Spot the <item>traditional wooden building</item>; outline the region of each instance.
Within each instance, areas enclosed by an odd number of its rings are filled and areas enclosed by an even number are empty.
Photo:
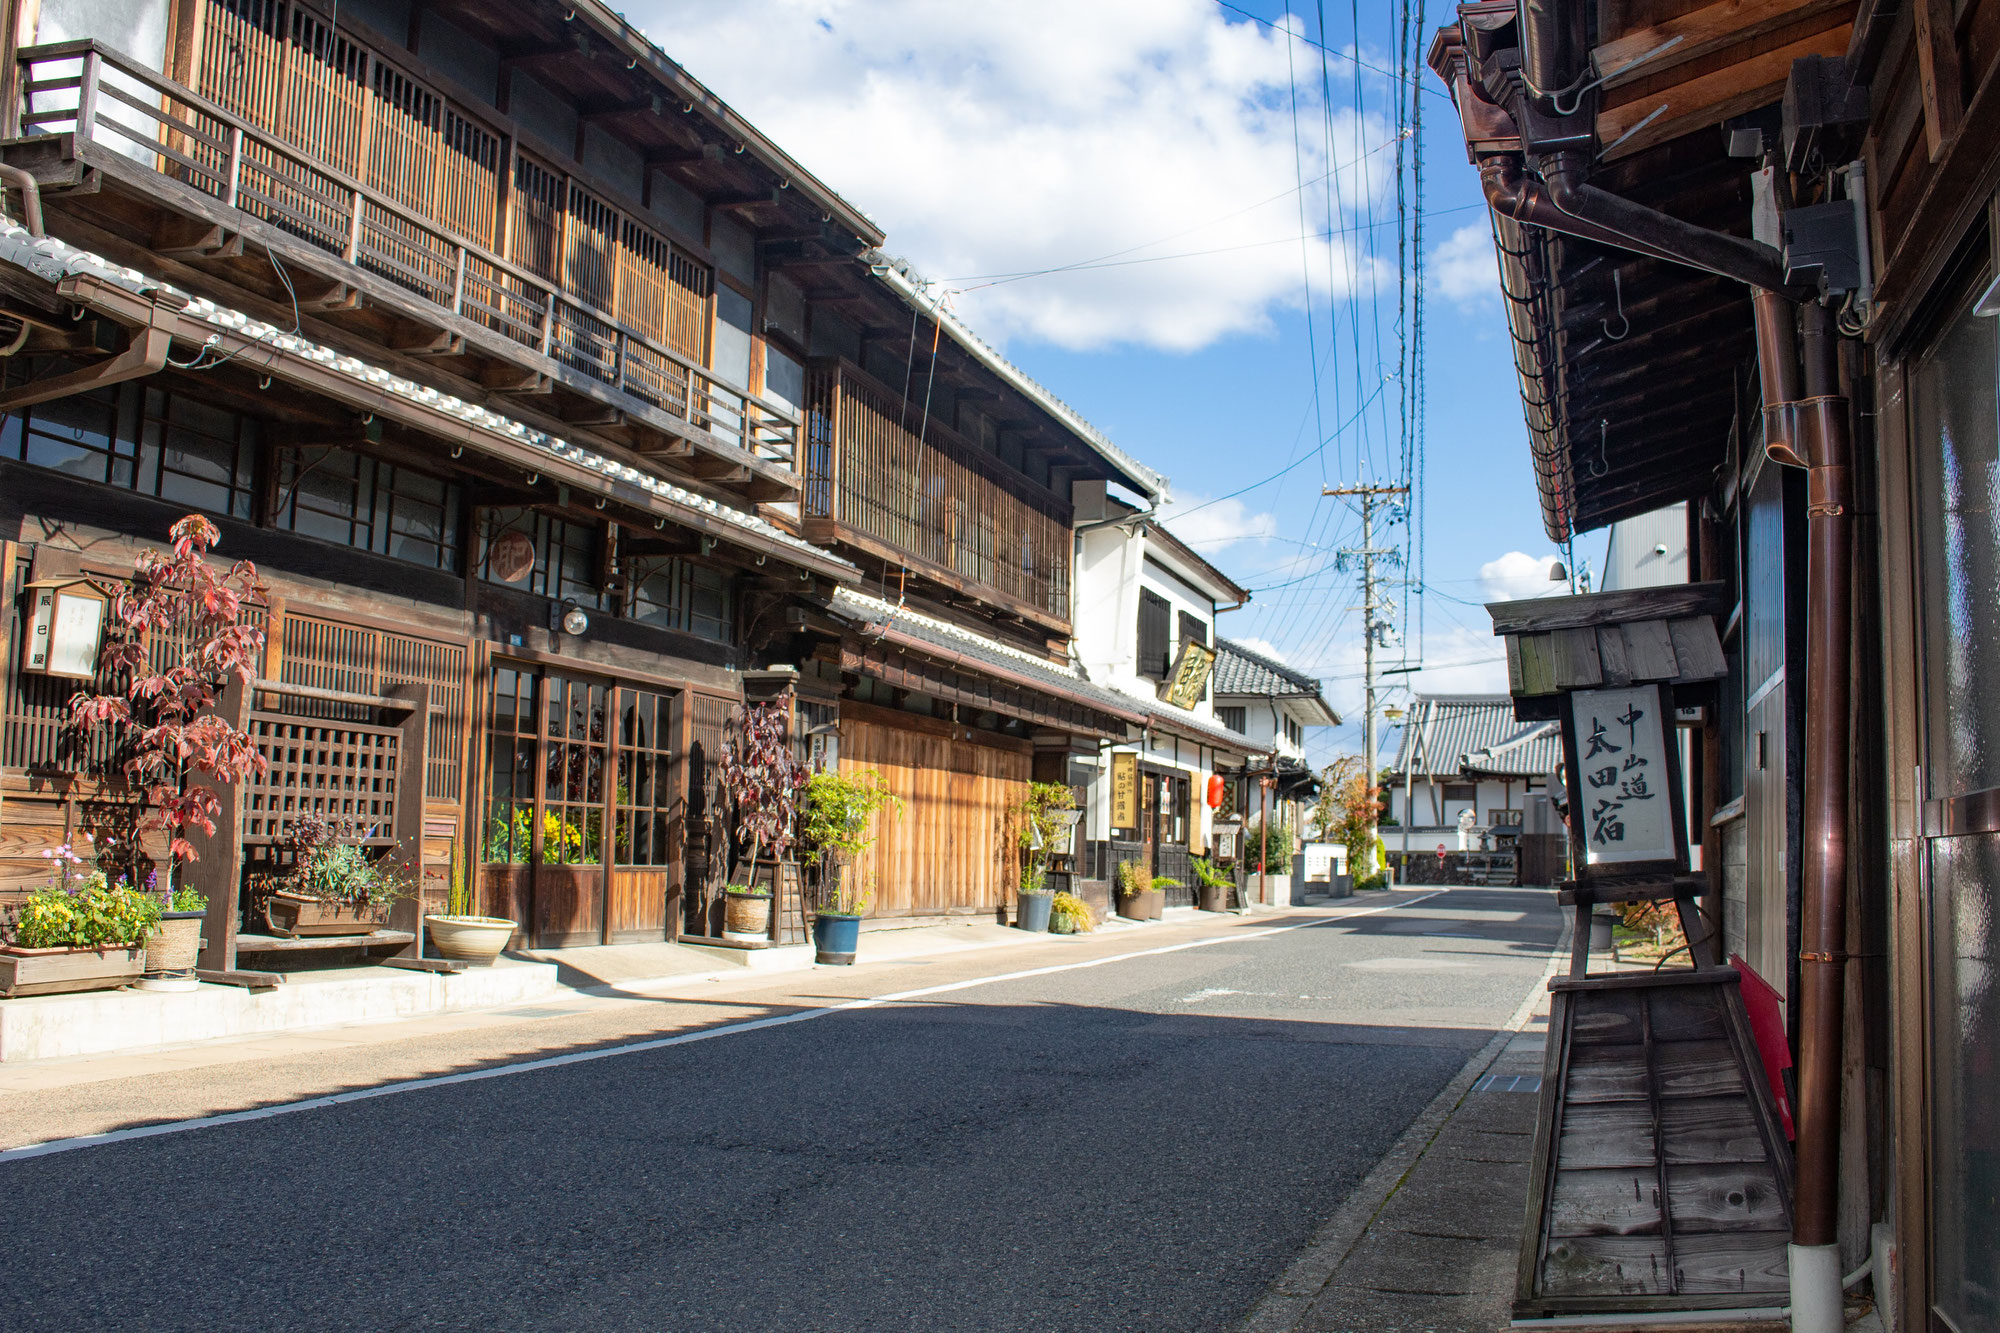
[[[235,937],[238,890],[297,812],[347,801],[364,751],[401,785],[370,809],[378,842],[422,843],[434,905],[455,873],[473,880],[483,909],[524,923],[519,943],[545,947],[716,935],[725,870],[710,778],[729,712],[751,685],[793,700],[800,739],[836,762],[882,769],[910,803],[879,844],[878,912],[991,912],[1011,898],[1017,855],[1009,813],[1034,773],[1065,779],[1069,758],[1144,722],[1068,666],[1076,505],[1115,483],[1150,501],[1165,484],[982,342],[891,255],[876,227],[602,4],[137,0],[29,10],[5,53],[0,153],[19,222],[0,235],[0,339],[9,349],[0,401],[0,571],[8,580],[1,876],[16,886],[41,876],[34,852],[77,824],[101,777],[59,754],[59,714],[71,684],[20,667],[27,584],[82,575],[110,587],[178,513],[204,511],[263,576],[269,653],[239,711],[290,767],[250,791],[196,874],[214,893],[210,967],[290,945]]]
[[[1432,46],[1490,205],[1545,528],[1554,541],[1685,501],[1689,572],[1721,632],[1729,672],[1701,708],[1693,788],[1710,894],[1705,915],[1737,966],[1777,993],[1782,1033],[1765,1059],[1795,1066],[1797,1202],[1791,1216],[1718,1215],[1667,1179],[1655,1213],[1623,1224],[1682,1236],[1761,1225],[1769,1235],[1734,1247],[1746,1257],[1788,1238],[1793,1328],[1839,1329],[1841,1275],[1873,1263],[1873,1295],[1890,1329],[1970,1331],[2000,1327],[2000,986],[1995,985],[1996,815],[1993,569],[2000,565],[1991,483],[2000,455],[2000,212],[2000,3],[1542,3],[1465,4]],[[1727,1304],[1727,1274],[1612,1269],[1597,1272],[1609,1291]]]

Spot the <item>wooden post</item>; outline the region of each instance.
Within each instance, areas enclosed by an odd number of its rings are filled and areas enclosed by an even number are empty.
[[[227,138],[228,152],[224,199],[224,203],[232,208],[238,205],[241,178],[243,135],[241,127],[233,125],[229,128]]]
[[[403,857],[416,869],[417,897],[398,901],[391,910],[390,929],[411,931],[416,937],[396,955],[400,958],[422,958],[424,902],[423,894],[426,754],[430,687],[425,684],[399,684],[382,691],[389,698],[406,701],[411,705],[400,721],[394,814],[395,834],[399,843],[391,854]]]
[[[201,970],[226,973],[235,971],[244,859],[241,831],[244,794],[241,782],[219,787],[220,805],[212,836],[193,831],[189,835],[201,857],[187,866],[182,880],[207,898],[200,963]],[[247,728],[252,690],[242,680],[232,677],[219,700],[216,715],[238,729]]]
[[[102,57],[94,49],[85,57],[79,93],[79,102],[76,115],[76,131],[79,139],[94,139],[94,129],[102,64]]]

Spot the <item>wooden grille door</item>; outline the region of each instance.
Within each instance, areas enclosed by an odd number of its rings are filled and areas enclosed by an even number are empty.
[[[534,870],[535,939],[538,947],[564,947],[603,943],[606,905],[605,844],[609,794],[605,779],[608,762],[611,687],[607,684],[552,674],[542,675],[543,738]]]
[[[682,804],[677,699],[671,694],[623,687],[617,691],[616,772],[611,842],[613,856],[605,928],[607,943],[659,940],[668,936],[669,903],[679,879]]]

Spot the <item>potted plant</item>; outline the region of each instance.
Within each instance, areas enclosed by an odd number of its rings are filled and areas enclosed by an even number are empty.
[[[1050,923],[1050,930],[1058,934],[1088,933],[1094,929],[1095,917],[1090,905],[1080,897],[1067,892],[1058,892],[1052,895]]]
[[[1224,872],[1208,857],[1192,857],[1191,862],[1197,881],[1197,905],[1201,911],[1220,912],[1226,911],[1229,893],[1234,886],[1233,878]]]
[[[83,870],[83,859],[67,844],[41,854],[56,863],[57,877],[29,894],[14,912],[5,943],[0,945],[0,996],[34,995],[120,987],[138,979],[144,970],[145,942],[158,926],[162,906],[158,898],[121,881],[112,882],[101,869]]]
[[[748,848],[748,855],[735,861],[736,881],[725,885],[724,938],[747,942],[770,937],[773,886],[779,881],[776,869],[792,846],[797,825],[799,791],[807,782],[807,772],[791,748],[786,710],[778,703],[738,706],[730,716],[735,731],[725,739],[719,759],[719,772],[734,813],[737,848]],[[768,881],[760,883],[758,878],[767,850],[772,864]]]
[[[171,525],[169,553],[141,552],[129,586],[113,600],[113,617],[120,631],[103,651],[108,674],[125,680],[121,692],[97,694],[80,692],[68,699],[65,727],[82,739],[104,730],[112,746],[125,754],[123,779],[143,795],[147,814],[140,827],[165,832],[169,845],[165,893],[169,919],[180,914],[177,894],[178,866],[200,859],[189,833],[213,834],[222,799],[211,783],[222,787],[267,772],[268,762],[249,735],[215,712],[223,691],[232,679],[248,686],[265,644],[264,629],[244,619],[258,590],[256,567],[242,560],[222,572],[208,563],[207,554],[220,540],[220,530],[199,514],[189,514]],[[170,933],[174,949],[182,949],[190,928],[177,926]]]
[[[352,834],[347,822],[309,813],[294,820],[282,843],[296,857],[291,870],[259,894],[258,905],[269,932],[284,937],[370,934],[387,922],[393,905],[414,893],[414,877],[410,865],[371,857],[367,848],[341,838]]]
[[[1151,877],[1137,862],[1127,861],[1119,864],[1117,875],[1118,914],[1134,920],[1158,920],[1163,912],[1164,888],[1178,887],[1179,883],[1166,877]]]
[[[900,817],[904,806],[877,769],[860,769],[849,772],[813,772],[805,786],[799,841],[803,850],[820,858],[821,874],[814,930],[819,962],[851,965],[858,946],[859,921],[872,903],[873,887],[852,888],[845,881],[849,865],[876,840],[870,829],[874,814],[886,808]]]
[[[454,859],[446,913],[425,915],[424,920],[432,946],[441,957],[490,966],[504,949],[518,927],[514,920],[476,914],[473,892],[463,859]]]
[[[843,884],[828,893],[823,890],[822,905],[815,915],[813,930],[817,963],[851,966],[857,953],[860,923],[872,904],[873,893],[870,887],[850,887]]]
[[[184,886],[160,892],[161,911],[158,926],[145,942],[144,975],[137,988],[152,991],[175,992],[194,990],[200,984],[195,973],[201,941],[201,930],[207,907],[206,896],[189,887]],[[147,887],[149,894],[155,890],[155,878],[149,873]]]
[[[1021,820],[1018,841],[1024,853],[1016,905],[1016,926],[1037,934],[1048,931],[1053,898],[1047,886],[1048,864],[1079,817],[1072,788],[1059,783],[1031,782],[1027,793],[1011,810]]]

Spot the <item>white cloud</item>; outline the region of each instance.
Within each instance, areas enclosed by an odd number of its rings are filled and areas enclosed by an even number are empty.
[[[1554,554],[1532,556],[1517,550],[1480,565],[1479,576],[1485,601],[1513,600],[1546,596],[1568,592],[1568,584],[1551,581],[1550,574],[1558,559]]]
[[[1217,554],[1243,541],[1263,541],[1277,535],[1279,520],[1270,512],[1249,510],[1240,499],[1230,498],[1210,503],[1196,495],[1174,496],[1160,511],[1160,519],[1173,534],[1206,559],[1213,561]]]
[[[1242,648],[1283,665],[1289,665],[1287,658],[1275,645],[1260,636],[1231,640]]]
[[[1292,81],[1283,33],[1232,17],[1209,0],[1019,0],[1003,5],[939,4],[932,0],[639,0],[630,11],[685,66],[890,234],[889,248],[958,290],[952,306],[989,337],[1031,336],[1073,349],[1136,344],[1182,352],[1267,326],[1271,310],[1299,305],[1308,267],[1317,298],[1388,273],[1361,249],[1300,244],[1302,233],[1323,233],[1393,189],[1393,130],[1372,114],[1357,118],[1347,71],[1335,68],[1331,122],[1320,110],[1318,53],[1294,45],[1302,150],[1295,154]],[[1102,266],[982,287],[982,279],[1103,259]],[[1332,184],[1294,193],[1298,180],[1324,174],[1337,162]],[[1395,238],[1356,231],[1356,248]]]
[[[1480,308],[1497,299],[1499,287],[1491,229],[1488,223],[1482,221],[1459,228],[1433,250],[1429,258],[1429,271],[1434,291],[1462,307]]]

